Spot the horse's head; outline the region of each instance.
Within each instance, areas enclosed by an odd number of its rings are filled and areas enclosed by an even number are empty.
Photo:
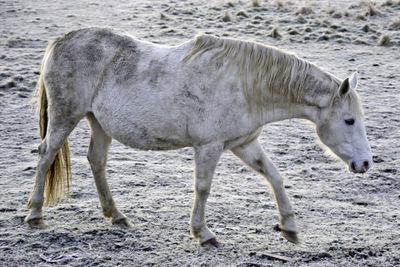
[[[372,166],[372,154],[367,140],[363,117],[362,107],[355,89],[357,84],[357,75],[355,72],[350,78],[346,78],[339,87],[336,95],[330,108],[321,109],[316,122],[317,133],[322,143],[329,147],[332,152],[348,164],[349,170],[355,173],[364,173]]]

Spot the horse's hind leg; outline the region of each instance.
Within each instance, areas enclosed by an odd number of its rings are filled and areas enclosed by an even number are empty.
[[[39,156],[40,158],[37,167],[37,172],[34,187],[28,203],[28,205],[30,212],[26,219],[29,225],[33,227],[39,227],[44,226],[42,212],[42,208],[44,200],[44,191],[46,180],[46,175],[50,166],[53,162],[57,153],[64,143],[70,133],[75,127],[76,123],[66,120],[66,119],[54,116],[54,117],[49,123],[49,124],[46,136],[39,147]]]
[[[102,209],[103,215],[107,218],[112,217],[112,223],[128,227],[130,226],[128,219],[117,209],[107,182],[105,175],[105,170],[107,159],[108,148],[111,142],[111,138],[102,128],[92,113],[86,115],[91,127],[91,138],[87,157],[91,167],[98,193],[98,195]]]
[[[294,243],[298,243],[297,232],[297,228],[295,222],[293,210],[284,188],[282,179],[278,171],[272,162],[265,154],[257,139],[245,145],[241,145],[231,150],[237,156],[245,163],[256,171],[263,175],[270,184],[274,193],[278,208],[280,217],[280,228],[284,237],[289,241]]]

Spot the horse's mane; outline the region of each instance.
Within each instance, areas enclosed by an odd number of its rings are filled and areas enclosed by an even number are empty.
[[[229,71],[232,66],[237,66],[237,75],[241,82],[245,97],[249,103],[255,103],[258,108],[266,103],[270,103],[275,96],[280,98],[282,102],[288,103],[288,105],[305,102],[303,95],[304,94],[316,99],[320,96],[328,96],[330,107],[337,99],[337,90],[342,82],[339,79],[321,69],[313,64],[294,55],[274,47],[251,41],[245,41],[228,38],[220,38],[210,35],[197,35],[194,40],[194,44],[191,50],[182,61],[186,62],[191,58],[195,59],[207,52],[212,50],[213,54],[211,60],[226,60],[226,65],[225,72]],[[351,106],[354,101],[359,102],[358,97],[355,92],[352,92],[350,98]]]

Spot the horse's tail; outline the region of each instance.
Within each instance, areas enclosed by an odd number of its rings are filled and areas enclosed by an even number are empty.
[[[66,192],[69,198],[70,194],[71,174],[70,156],[68,138],[67,138],[62,146],[57,153],[53,162],[47,171],[45,185],[45,205],[53,205],[63,200]],[[44,71],[44,65],[49,54],[49,53],[57,42],[57,39],[48,44],[42,63],[40,77],[36,88],[37,102],[37,110],[40,133],[41,140],[45,139],[47,132],[49,118],[48,113],[48,102],[45,84],[43,79]]]

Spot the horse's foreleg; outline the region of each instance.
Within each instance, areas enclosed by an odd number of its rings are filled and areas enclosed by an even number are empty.
[[[195,194],[192,213],[191,214],[191,232],[194,237],[197,238],[202,246],[218,246],[215,234],[208,229],[205,220],[205,207],[208,196],[209,195],[213,176],[218,160],[223,150],[222,145],[218,144],[210,144],[205,146],[195,147]]]
[[[278,208],[280,217],[280,226],[283,236],[288,240],[295,243],[298,243],[297,232],[297,228],[295,222],[293,210],[284,188],[282,179],[277,169],[270,159],[265,154],[257,139],[247,144],[236,147],[231,151],[245,163],[256,171],[263,175],[271,185],[272,189],[274,193]]]
[[[105,171],[107,159],[108,148],[111,142],[111,137],[106,134],[101,126],[93,115],[94,114],[88,114],[87,118],[90,124],[91,130],[91,138],[87,157],[91,167],[95,182],[103,214],[107,218],[112,218],[112,224],[115,224],[128,227],[130,226],[129,220],[117,208],[114,201],[105,176]]]

